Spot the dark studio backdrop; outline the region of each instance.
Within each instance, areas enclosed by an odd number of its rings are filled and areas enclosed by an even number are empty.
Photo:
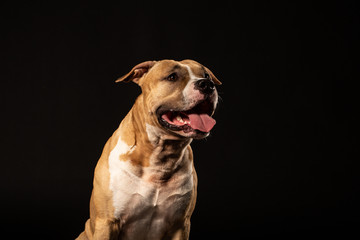
[[[359,236],[359,169],[355,166],[358,143],[358,122],[355,117],[358,107],[355,102],[358,91],[354,83],[358,81],[359,6],[352,2],[294,3],[209,1],[203,4],[192,2],[157,3],[153,2],[128,4],[121,2],[91,4],[85,1],[67,4],[61,2],[48,4],[29,1],[25,3],[1,3],[1,65],[2,137],[0,188],[1,192],[1,226],[3,234],[14,234],[13,239],[30,236],[40,239],[73,239],[81,232],[88,217],[88,205],[92,187],[93,171],[105,143],[132,105],[140,90],[135,84],[115,84],[115,80],[141,61],[168,59],[194,59],[211,69],[223,83],[218,89],[222,100],[215,115],[217,123],[209,138],[192,143],[199,181],[197,206],[192,217],[191,239],[238,239],[276,237],[291,239],[301,237]]]

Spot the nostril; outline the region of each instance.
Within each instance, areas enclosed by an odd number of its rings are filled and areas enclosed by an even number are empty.
[[[208,88],[212,90],[214,90],[215,86],[215,85],[210,79],[208,82]]]
[[[197,89],[204,93],[212,93],[214,91],[215,87],[215,85],[211,80],[207,79],[202,79],[200,80],[195,84]]]
[[[208,84],[204,81],[206,80],[200,80],[199,83],[199,88],[204,89],[206,88]]]

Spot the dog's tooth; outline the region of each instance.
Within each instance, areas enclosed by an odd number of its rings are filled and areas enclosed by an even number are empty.
[[[179,122],[184,123],[184,122],[180,115],[179,114],[176,118]]]

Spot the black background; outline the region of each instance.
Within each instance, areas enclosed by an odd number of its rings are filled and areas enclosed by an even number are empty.
[[[82,231],[87,217],[94,168],[106,141],[129,110],[140,90],[135,84],[117,84],[113,82],[141,61],[167,59],[194,59],[211,69],[224,84],[218,88],[221,100],[215,116],[218,122],[209,138],[192,143],[199,180],[197,205],[192,218],[191,239],[224,239],[233,234],[232,239],[276,237],[292,238],[301,237],[359,236],[359,169],[355,166],[358,143],[358,122],[355,117],[358,107],[355,102],[358,91],[354,83],[358,81],[359,6],[351,2],[295,3],[210,1],[203,3],[181,1],[162,3],[150,2],[122,3],[102,3],[75,2],[69,5],[61,2],[48,4],[29,1],[25,3],[1,4],[1,90],[2,106],[1,195],[1,225],[4,235],[10,233],[17,238],[32,236],[42,239],[73,239]]]

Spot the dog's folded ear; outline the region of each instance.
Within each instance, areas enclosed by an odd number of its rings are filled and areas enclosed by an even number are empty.
[[[151,67],[157,62],[155,61],[146,61],[135,66],[130,72],[116,80],[115,82],[128,82],[132,81],[136,83],[137,84],[139,84],[139,81],[142,76],[147,72],[148,72]]]
[[[204,67],[207,73],[210,74],[211,78],[212,81],[217,85],[221,85],[222,84],[216,77],[208,68]]]

